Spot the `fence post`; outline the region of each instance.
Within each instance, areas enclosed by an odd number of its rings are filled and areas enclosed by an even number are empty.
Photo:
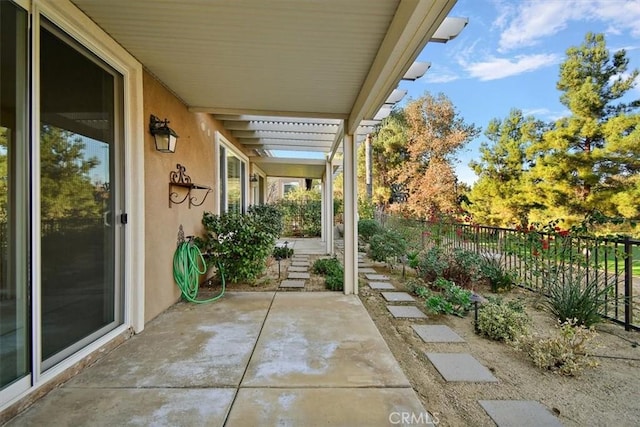
[[[631,330],[631,325],[633,321],[633,306],[632,302],[633,288],[633,276],[632,272],[633,258],[633,253],[630,239],[627,235],[624,240],[625,250],[625,303],[625,330],[627,331]]]

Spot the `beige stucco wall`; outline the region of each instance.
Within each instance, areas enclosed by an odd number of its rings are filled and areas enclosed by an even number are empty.
[[[234,138],[222,127],[222,123],[216,120],[210,114],[189,112],[187,107],[149,73],[145,71],[143,81],[144,115],[147,127],[151,113],[161,119],[167,118],[170,122],[169,126],[179,135],[175,154],[156,152],[153,137],[149,132],[145,132],[144,145],[144,183],[133,183],[133,185],[144,185],[145,203],[145,323],[152,319],[178,300],[181,295],[173,279],[173,257],[176,249],[179,226],[183,225],[185,236],[202,234],[201,217],[205,211],[213,211],[215,194],[210,193],[202,206],[189,208],[187,200],[182,204],[173,204],[169,208],[169,173],[175,170],[178,163],[186,167],[186,173],[191,177],[192,182],[212,187],[218,186],[218,172],[215,168],[214,149],[215,131],[219,131],[231,142],[236,144]],[[198,198],[205,194],[203,190],[193,190]]]

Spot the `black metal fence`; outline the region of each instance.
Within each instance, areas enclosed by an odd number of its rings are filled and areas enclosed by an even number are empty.
[[[377,217],[383,224],[403,233],[413,249],[423,249],[431,245],[439,245],[446,249],[462,248],[485,256],[499,259],[503,266],[515,275],[517,285],[539,292],[545,292],[545,272],[554,272],[554,279],[561,280],[564,287],[566,280],[596,280],[599,287],[610,288],[601,315],[630,329],[640,330],[640,240],[624,237],[606,237],[574,236],[563,230],[545,231],[526,229],[520,230],[443,221],[421,221],[391,217],[383,215]]]

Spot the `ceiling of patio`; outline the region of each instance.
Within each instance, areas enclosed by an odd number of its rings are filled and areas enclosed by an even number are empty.
[[[275,1],[253,0],[71,0],[85,13],[133,55],[193,111],[211,113],[223,123],[245,147],[252,160],[269,175],[313,177],[300,159],[272,160],[277,150],[297,151],[302,158],[311,152],[326,154],[337,152],[344,133],[367,134],[375,123],[371,121],[422,49],[434,34],[454,4],[456,0],[279,0]],[[323,174],[324,168],[315,167],[312,175]]]

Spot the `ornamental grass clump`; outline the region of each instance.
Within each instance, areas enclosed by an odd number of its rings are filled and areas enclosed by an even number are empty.
[[[518,300],[514,300],[506,302],[500,298],[491,298],[489,301],[481,306],[478,312],[478,319],[476,324],[476,328],[479,334],[493,340],[510,342],[523,335],[526,335],[530,321],[524,310],[522,302]]]
[[[515,342],[515,346],[526,353],[537,367],[565,376],[578,376],[584,369],[596,367],[597,363],[589,354],[589,344],[597,335],[595,329],[579,325],[574,319],[559,324],[555,336],[541,339],[533,336],[522,336]]]

